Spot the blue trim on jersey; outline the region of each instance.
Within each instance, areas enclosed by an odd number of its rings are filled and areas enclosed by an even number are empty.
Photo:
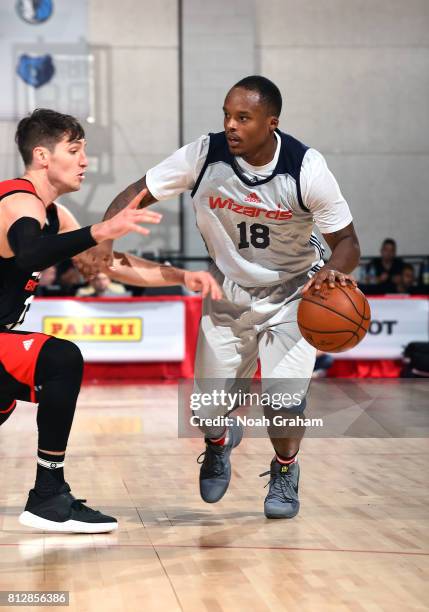
[[[281,139],[281,148],[278,161],[272,174],[267,178],[255,181],[249,179],[243,174],[233,156],[229,150],[225,132],[215,133],[217,134],[209,133],[209,148],[207,157],[191,193],[191,197],[194,197],[198,189],[202,179],[209,165],[220,162],[225,163],[230,166],[241,181],[246,185],[250,187],[255,187],[267,183],[279,174],[283,175],[288,174],[293,177],[296,183],[298,202],[301,208],[307,212],[311,212],[304,204],[302,200],[300,185],[300,173],[303,159],[308,147],[296,139],[289,135],[278,130],[275,130]]]

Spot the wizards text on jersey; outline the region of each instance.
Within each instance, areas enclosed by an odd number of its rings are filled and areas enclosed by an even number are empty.
[[[287,220],[292,218],[293,214],[291,210],[282,210],[281,205],[277,203],[277,210],[266,209],[255,206],[250,206],[237,203],[232,198],[223,199],[221,197],[209,196],[209,204],[211,209],[215,209],[217,208],[222,209],[226,208],[235,213],[255,218],[259,217],[269,219]],[[247,197],[244,199],[250,201],[255,201],[255,199],[251,199]],[[259,197],[256,201],[260,203]]]

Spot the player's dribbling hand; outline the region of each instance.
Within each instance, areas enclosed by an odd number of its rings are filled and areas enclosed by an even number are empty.
[[[197,272],[186,271],[184,275],[184,285],[190,290],[196,292],[201,292],[203,299],[209,295],[213,300],[219,300],[224,296],[221,289],[217,282],[210,273],[203,271],[195,271]]]
[[[355,287],[357,287],[357,283],[354,277],[348,274],[333,269],[326,265],[321,269],[303,286],[302,293],[304,293],[312,287],[317,291],[319,291],[324,281],[327,281],[330,288],[334,288],[337,281],[342,286],[346,286],[349,282]]]

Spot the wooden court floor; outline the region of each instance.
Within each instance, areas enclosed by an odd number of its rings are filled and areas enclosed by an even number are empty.
[[[51,535],[21,527],[17,520],[35,476],[35,406],[22,403],[0,431],[0,590],[69,590],[71,611],[103,611],[210,612],[235,611],[387,612],[429,609],[428,567],[429,449],[427,439],[305,439],[301,454],[301,513],[291,521],[268,521],[263,514],[264,485],[268,479],[257,476],[268,468],[272,453],[268,439],[245,439],[233,455],[233,474],[230,489],[222,501],[210,506],[199,500],[197,455],[203,450],[201,440],[177,438],[177,385],[145,385],[137,386],[85,387],[81,394],[67,457],[66,476],[76,497],[87,498],[89,504],[119,518],[120,529],[112,535]]]

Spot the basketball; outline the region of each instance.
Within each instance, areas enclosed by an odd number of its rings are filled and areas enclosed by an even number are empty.
[[[370,322],[370,307],[365,295],[351,284],[343,286],[337,283],[331,289],[325,280],[320,290],[316,292],[313,286],[304,294],[298,308],[298,324],[303,337],[313,346],[322,351],[329,352],[342,352],[350,349],[358,344],[366,335]]]

